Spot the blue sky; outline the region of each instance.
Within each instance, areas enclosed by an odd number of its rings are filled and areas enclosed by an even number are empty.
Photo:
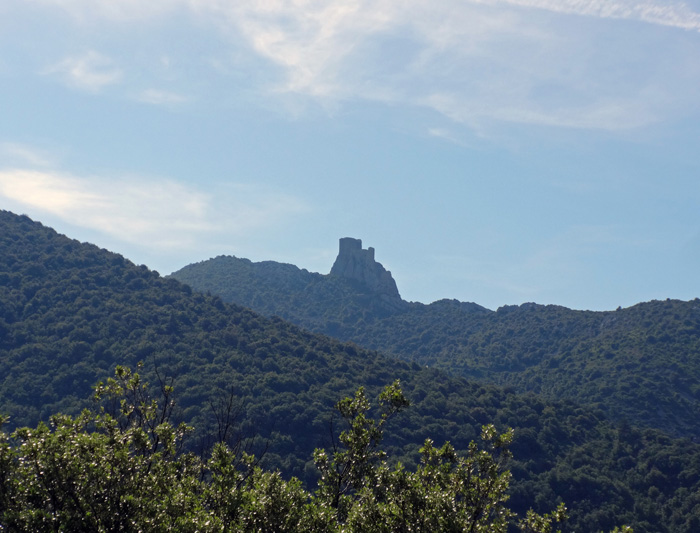
[[[447,297],[491,307],[532,301],[581,309],[607,310],[653,299],[700,298],[700,1],[620,0],[372,0],[4,0],[0,5],[0,208],[26,214],[76,239],[92,242],[166,274],[194,262],[222,254],[292,263],[322,274],[330,271],[340,237],[355,237],[376,249],[376,259],[392,272],[404,299],[427,302]]]

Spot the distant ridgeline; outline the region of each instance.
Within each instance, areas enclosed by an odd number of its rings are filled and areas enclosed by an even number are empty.
[[[412,361],[480,381],[512,386],[522,392],[534,392],[550,398],[567,398],[601,407],[614,419],[661,429],[675,435],[700,438],[700,301],[654,301],[611,312],[577,311],[558,306],[530,304],[508,306],[492,311],[473,303],[443,300],[427,305],[402,300],[393,277],[375,258],[374,248],[363,249],[360,239],[342,238],[339,254],[328,276],[269,261],[255,264],[245,259],[224,256],[187,266],[171,275],[196,289],[214,294],[268,316],[278,316],[311,330]]]
[[[115,366],[145,364],[140,372],[157,396],[168,383],[174,384],[174,417],[195,426],[187,445],[197,452],[217,441],[243,435],[253,454],[266,449],[261,466],[297,476],[311,486],[319,475],[310,458],[315,447],[329,448],[333,404],[363,385],[371,398],[396,378],[413,405],[386,425],[383,448],[410,471],[420,459],[419,448],[428,437],[438,446],[449,440],[460,453],[466,451],[484,423],[515,429],[514,456],[508,467],[513,475],[509,504],[516,512],[547,512],[563,500],[572,512],[565,531],[597,532],[627,523],[638,533],[697,532],[700,522],[700,446],[687,439],[672,438],[658,430],[638,428],[629,423],[611,424],[600,409],[514,392],[514,388],[476,382],[308,332],[280,319],[270,319],[134,264],[119,255],[67,238],[25,216],[0,211],[0,414],[11,416],[9,426],[34,425],[57,412],[76,414],[85,407],[96,407],[89,399],[93,385],[114,375]],[[697,337],[694,304],[662,302],[609,314],[580,314],[558,308],[517,308],[493,313],[473,304],[450,303],[386,305],[398,297],[388,273],[376,267],[369,249],[359,258],[344,257],[338,265],[339,274],[324,276],[271,262],[259,263],[222,257],[185,269],[243,293],[251,304],[298,315],[313,324],[385,343],[415,359],[454,361],[451,372],[460,371],[463,360],[480,362],[485,377],[498,376],[512,353],[511,373],[520,365],[525,386],[539,378],[542,391],[550,385],[545,376],[528,375],[543,368],[565,380],[569,362],[591,358],[593,367],[578,366],[580,383],[598,382],[606,395],[652,404],[649,414],[694,404],[697,359],[688,346]],[[614,388],[624,374],[628,386]],[[362,247],[349,241],[352,255]],[[368,278],[361,264],[375,272]],[[667,356],[667,346],[679,348]],[[670,381],[678,387],[669,395]],[[648,388],[658,379],[659,389]]]

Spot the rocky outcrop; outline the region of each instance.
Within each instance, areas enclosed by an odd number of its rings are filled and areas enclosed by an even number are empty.
[[[362,249],[362,240],[346,237],[339,240],[339,254],[329,274],[360,282],[387,302],[395,301],[399,306],[402,301],[396,284],[390,272],[385,269],[380,263],[375,260],[375,248]]]

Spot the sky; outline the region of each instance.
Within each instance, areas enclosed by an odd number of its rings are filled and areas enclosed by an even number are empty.
[[[427,303],[449,297],[491,308],[528,302],[562,305],[574,309],[609,310],[655,299],[694,299],[700,291],[700,0],[255,0],[1,0],[0,5],[0,209],[25,214],[66,235],[116,252],[165,275],[191,263],[222,255],[291,263],[314,272],[329,273],[342,237],[360,238],[392,274],[404,299]]]

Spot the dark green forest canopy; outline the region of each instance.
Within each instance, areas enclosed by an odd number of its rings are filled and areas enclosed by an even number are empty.
[[[359,283],[336,276],[311,273],[293,266],[271,262],[253,263],[247,260],[224,256],[185,267],[171,275],[199,290],[206,291],[269,316],[279,316],[305,328],[420,364],[442,369],[451,374],[490,383],[512,386],[518,392],[533,392],[552,399],[567,398],[583,404],[594,404],[616,421],[660,429],[676,436],[700,437],[700,301],[654,301],[611,312],[576,311],[559,306],[530,304],[503,307],[494,312],[472,303],[443,300],[428,305],[407,302],[401,307],[387,307],[381,297]]]
[[[459,450],[465,450],[486,422],[515,429],[511,507],[523,514],[531,505],[539,512],[548,512],[562,499],[572,510],[568,528],[579,531],[607,530],[626,522],[638,531],[693,531],[700,516],[700,449],[688,439],[674,439],[654,430],[607,422],[604,412],[567,401],[551,401],[505,388],[449,376],[441,370],[395,359],[317,334],[308,333],[280,319],[270,319],[202,293],[99,248],[69,239],[27,218],[0,211],[0,412],[10,415],[12,425],[32,425],[56,412],[78,414],[95,383],[112,374],[117,363],[132,366],[144,360],[144,376],[152,383],[174,379],[178,416],[199,430],[188,442],[193,449],[208,444],[217,428],[211,406],[232,391],[240,411],[238,430],[258,440],[252,440],[253,452],[267,448],[263,464],[312,483],[317,474],[310,457],[314,448],[328,446],[331,406],[362,385],[374,397],[382,387],[398,378],[413,407],[387,426],[386,448],[392,458],[415,467],[418,447],[429,437],[439,445],[448,440]]]

